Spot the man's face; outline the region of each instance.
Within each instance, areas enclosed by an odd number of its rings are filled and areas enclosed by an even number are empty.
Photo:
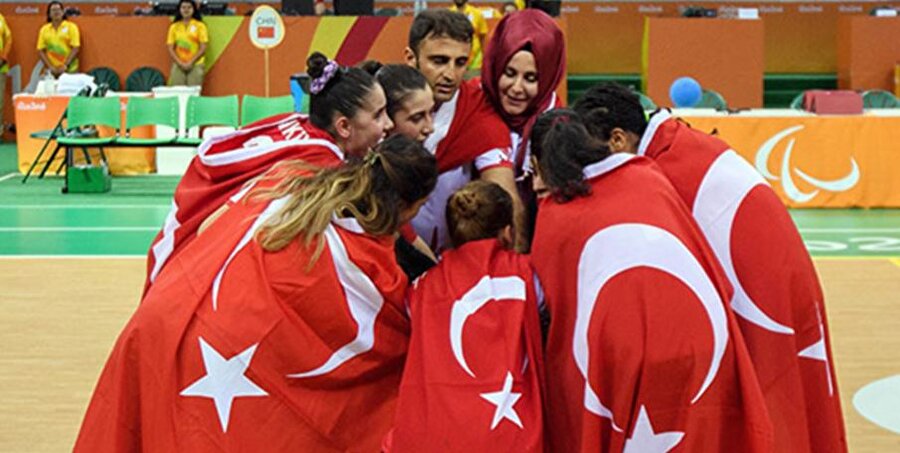
[[[424,75],[433,91],[435,102],[440,103],[446,102],[452,99],[462,82],[466,69],[471,48],[471,43],[460,42],[445,36],[439,37],[427,37],[421,41],[417,52],[409,48],[405,50],[407,64],[416,68]]]

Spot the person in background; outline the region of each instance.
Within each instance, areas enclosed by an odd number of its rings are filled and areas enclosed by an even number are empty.
[[[204,72],[205,54],[209,40],[207,27],[202,21],[200,13],[193,0],[180,0],[176,14],[172,23],[169,28],[166,42],[169,55],[172,61],[172,65],[169,80],[169,85],[201,86],[204,78]]]
[[[536,209],[536,200],[533,191],[533,172],[530,166],[528,137],[538,114],[563,105],[556,92],[566,73],[566,48],[563,32],[549,15],[537,9],[528,9],[505,17],[501,20],[486,47],[481,83],[483,90],[494,107],[511,131],[512,159],[520,196],[528,211],[527,231],[533,232],[533,221]]]
[[[12,42],[12,34],[8,24],[4,16],[0,13],[0,136],[5,129],[3,121],[3,111],[6,89],[6,78],[10,67],[9,65],[8,58]]]
[[[440,263],[416,281],[407,294],[407,308],[411,324],[410,346],[401,384],[394,430],[388,441],[390,453],[433,451],[495,451],[540,452],[543,448],[543,419],[541,397],[543,374],[542,346],[538,315],[541,292],[528,256],[513,252],[513,209],[511,196],[495,183],[477,180],[469,183],[453,194],[447,204],[447,222],[454,248],[443,253]]]
[[[68,21],[64,5],[59,1],[54,0],[49,3],[47,9],[47,23],[40,28],[37,43],[37,49],[41,60],[47,69],[47,72],[57,77],[64,73],[74,73],[78,71],[79,65],[78,55],[80,51],[80,31],[75,23]]]
[[[478,70],[481,68],[483,59],[482,50],[489,30],[482,9],[471,5],[467,0],[454,0],[454,4],[449,9],[452,11],[458,12],[466,16],[473,26],[474,32],[471,45],[471,49],[468,64],[468,69],[473,70]]]
[[[512,13],[519,11],[519,8],[516,3],[512,1],[508,1],[503,4],[502,11],[503,16],[506,16]]]
[[[328,9],[324,1],[325,0],[316,0],[314,4],[314,16],[320,16],[333,15],[332,11]]]

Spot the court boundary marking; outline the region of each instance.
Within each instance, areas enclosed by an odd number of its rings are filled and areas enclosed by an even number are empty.
[[[0,176],[0,182],[2,182],[13,178],[14,177],[19,175],[19,173],[15,172]]]

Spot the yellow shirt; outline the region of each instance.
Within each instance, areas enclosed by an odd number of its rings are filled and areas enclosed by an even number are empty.
[[[170,46],[174,44],[177,57],[183,62],[188,62],[199,52],[201,43],[209,43],[208,32],[206,25],[203,22],[191,19],[186,25],[184,21],[179,21],[171,24],[169,28],[166,43]],[[205,57],[201,57],[194,63],[197,65],[203,65],[205,61]]]
[[[0,57],[5,61],[1,67],[0,65],[0,73],[7,73],[9,69],[9,64],[7,60],[12,42],[12,33],[4,17],[0,13]]]
[[[469,64],[469,69],[480,69],[482,65],[482,40],[488,35],[488,26],[480,8],[471,5],[468,2],[459,12],[467,16],[472,24],[474,29],[474,34],[473,38]],[[451,11],[458,11],[457,6],[453,5],[450,8]]]
[[[37,44],[37,50],[45,50],[49,61],[56,66],[63,65],[71,52],[73,48],[80,47],[80,33],[78,27],[73,23],[67,20],[63,20],[60,24],[58,28],[54,28],[52,23],[48,23],[40,28]],[[79,62],[77,57],[70,62],[66,72],[77,72]]]

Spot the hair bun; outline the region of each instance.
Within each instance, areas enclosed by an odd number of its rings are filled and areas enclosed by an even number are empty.
[[[317,51],[309,56],[307,60],[307,74],[313,79],[321,77],[328,62],[328,58],[323,54]]]
[[[367,60],[356,65],[361,69],[374,76],[377,74],[377,73],[384,65],[380,62],[376,60]]]
[[[476,217],[481,207],[481,203],[478,198],[477,194],[470,190],[461,190],[455,194],[449,202],[453,205],[452,207],[457,213],[459,218],[464,219],[470,219]]]

